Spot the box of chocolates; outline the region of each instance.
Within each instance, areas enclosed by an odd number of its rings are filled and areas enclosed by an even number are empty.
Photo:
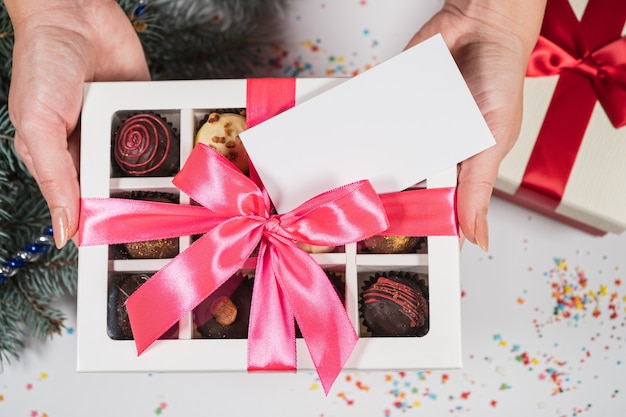
[[[460,320],[459,246],[455,207],[456,164],[494,142],[442,39],[438,36],[357,77],[349,79],[318,78],[91,83],[86,86],[82,116],[81,178],[81,209],[77,337],[79,371],[178,371],[317,370],[327,390],[340,370],[457,368],[461,365]]]

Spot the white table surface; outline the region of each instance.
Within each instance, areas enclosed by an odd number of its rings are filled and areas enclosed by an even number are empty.
[[[411,415],[446,416],[545,416],[566,417],[622,415],[626,409],[626,383],[623,375],[626,359],[624,344],[626,318],[626,235],[592,236],[496,198],[490,207],[490,250],[487,254],[471,244],[464,247],[461,256],[462,285],[463,369],[450,371],[343,373],[326,398],[314,373],[284,374],[211,373],[151,374],[76,374],[75,300],[68,298],[59,303],[68,316],[64,334],[44,343],[30,340],[19,362],[6,367],[0,377],[0,417],[208,416],[400,416]],[[285,16],[285,42],[268,51],[268,74],[308,76],[347,76],[363,71],[400,51],[423,18],[415,14],[438,3],[431,2],[355,0],[339,5],[300,0]]]

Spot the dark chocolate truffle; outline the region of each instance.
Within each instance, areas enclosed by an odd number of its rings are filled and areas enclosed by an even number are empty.
[[[149,279],[148,274],[124,274],[122,275],[114,275],[110,283],[108,298],[108,334],[112,339],[119,340],[132,340],[133,336],[125,303],[133,292]]]
[[[362,242],[364,247],[368,252],[378,254],[391,254],[414,253],[425,242],[425,238],[412,236],[372,236]]]
[[[170,124],[160,116],[150,113],[140,113],[129,117],[123,121],[115,134],[112,149],[114,165],[119,171],[119,175],[142,176],[172,176],[178,172],[180,157],[179,144],[180,140],[178,135]]]
[[[136,259],[165,259],[172,258],[178,255],[179,251],[179,238],[166,238],[147,241],[133,242],[129,242],[122,244],[112,245],[109,256],[113,259],[125,259],[129,258]],[[120,198],[169,203],[178,203],[178,197],[174,194],[161,192],[143,191],[131,191],[115,196]]]
[[[109,280],[108,301],[107,328],[109,337],[115,340],[132,340],[133,336],[131,328],[128,313],[125,304],[129,297],[144,283],[150,278],[151,274],[143,273],[112,273]],[[174,324],[160,339],[171,339],[177,337],[178,329],[178,324]]]
[[[427,297],[427,288],[423,280],[420,280],[417,274],[406,272],[376,273],[364,286],[360,299],[361,317],[366,328],[375,336],[421,336],[427,333],[428,325],[429,307]]]
[[[216,339],[247,339],[252,294],[253,280],[246,277],[239,272],[198,306],[194,311],[194,321],[199,338]]]

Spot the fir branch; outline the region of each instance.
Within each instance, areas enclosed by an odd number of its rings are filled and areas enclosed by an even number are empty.
[[[21,269],[19,273],[8,279],[0,287],[0,371],[4,362],[10,363],[12,359],[19,360],[20,353],[24,346],[22,338],[29,335],[43,341],[56,334],[60,334],[64,326],[65,316],[60,310],[52,307],[52,303],[64,294],[74,295],[76,291],[77,275],[77,248],[70,243],[60,250],[53,250],[50,255]]]
[[[19,360],[19,352],[25,347],[22,339],[25,335],[22,327],[20,318],[13,308],[13,305],[6,300],[8,293],[0,290],[0,373],[3,369],[3,363],[11,364],[12,360],[16,361]]]
[[[26,291],[21,284],[22,280],[17,280],[16,290],[28,306],[28,308],[21,308],[25,313],[22,319],[25,324],[30,330],[35,337],[44,340],[54,334],[61,334],[61,330],[64,317],[61,311],[52,308],[48,305],[51,300],[49,297],[44,297],[39,293]]]
[[[60,297],[66,294],[75,295],[77,284],[77,248],[70,242],[61,250],[53,249],[49,257],[31,264],[23,270],[20,271],[19,280],[21,288],[29,292],[38,292],[54,298]]]
[[[190,1],[184,2],[157,0],[149,3],[145,10],[146,19],[150,18],[157,21],[168,21],[167,25],[148,27],[152,31],[139,34],[154,79],[196,79],[219,78],[243,78],[253,76],[254,67],[262,64],[258,53],[262,48],[274,43],[273,35],[277,32],[278,19],[287,2],[286,0],[211,1]]]
[[[0,104],[7,102],[9,83],[11,75],[13,43],[14,44],[13,28],[4,4],[4,2],[0,2]]]
[[[31,175],[28,171],[26,167],[16,153],[13,144],[15,130],[10,120],[8,110],[8,104],[0,104],[0,193],[5,194],[16,186],[11,182],[16,179],[20,182],[27,181],[34,182]],[[0,205],[0,208],[4,206]]]

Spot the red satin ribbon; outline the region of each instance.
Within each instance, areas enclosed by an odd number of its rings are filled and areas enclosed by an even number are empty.
[[[590,0],[580,23],[567,0],[550,0],[547,5],[540,37],[531,57],[527,71],[527,76],[545,76],[561,74],[525,172],[517,195],[523,198],[540,199],[542,204],[551,210],[555,209],[562,197],[596,102],[600,101],[607,115],[616,128],[626,126],[626,38],[620,37],[626,21],[626,2],[622,0]]]
[[[290,212],[282,215],[271,215],[271,206],[264,191],[217,153],[206,146],[198,145],[192,152],[181,171],[174,179],[174,184],[202,206],[193,206],[120,199],[82,199],[79,235],[80,245],[100,245],[199,234],[205,234],[155,274],[131,296],[126,303],[139,355],[173,325],[216,290],[241,268],[256,246],[260,243],[251,308],[248,344],[250,370],[295,370],[296,366],[294,316],[299,325],[326,394],[350,355],[358,339],[341,302],[320,266],[293,242],[338,246],[358,241],[375,234],[416,235],[458,235],[454,188],[419,190],[377,196],[368,181],[355,182],[319,195]]]

